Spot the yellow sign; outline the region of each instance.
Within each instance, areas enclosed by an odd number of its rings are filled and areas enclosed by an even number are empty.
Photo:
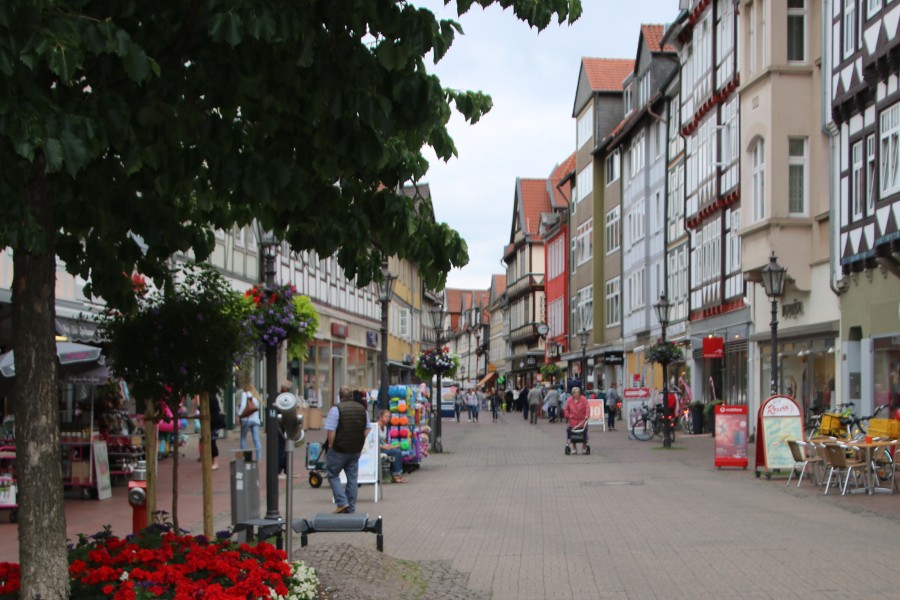
[[[487,367],[487,371],[490,372],[495,372],[497,368],[495,364],[493,363],[489,363]]]

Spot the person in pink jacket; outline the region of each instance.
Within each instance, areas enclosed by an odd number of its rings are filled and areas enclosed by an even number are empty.
[[[571,429],[584,427],[584,434],[583,451],[587,446],[588,442],[587,421],[589,414],[589,406],[586,398],[582,396],[580,388],[574,386],[571,391],[571,396],[566,403],[564,413],[567,420],[567,442],[571,437]]]

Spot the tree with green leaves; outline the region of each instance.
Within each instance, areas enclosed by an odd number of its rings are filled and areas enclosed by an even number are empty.
[[[446,125],[454,108],[473,124],[492,106],[488,95],[447,89],[426,68],[426,57],[442,58],[462,28],[404,0],[6,0],[0,3],[0,245],[11,249],[14,264],[12,323],[18,375],[13,395],[20,452],[31,459],[21,465],[19,541],[23,598],[66,598],[68,588],[56,404],[53,328],[56,257],[88,282],[86,291],[121,309],[134,305],[129,275],[136,270],[162,282],[170,255],[189,251],[202,262],[215,244],[212,231],[258,220],[297,250],[313,250],[323,257],[335,254],[346,274],[361,286],[378,277],[382,257],[393,255],[417,263],[426,286],[440,290],[450,269],[467,263],[466,243],[447,224],[435,222],[430,200],[395,193],[402,183],[421,180],[429,167],[420,150],[427,144],[445,161],[456,153]],[[538,29],[580,16],[581,0],[456,0],[459,15],[476,5],[511,7],[516,15]]]
[[[163,289],[154,291],[139,290],[137,308],[126,313],[110,308],[101,324],[116,375],[127,381],[145,416],[145,431],[148,460],[148,517],[156,511],[156,460],[156,429],[162,402],[167,405],[177,424],[180,405],[185,398],[201,397],[201,411],[208,416],[201,423],[202,435],[205,440],[203,463],[204,479],[208,478],[210,463],[206,456],[209,445],[208,396],[231,382],[234,364],[251,346],[252,339],[245,334],[246,304],[241,294],[233,289],[221,274],[209,267],[183,265],[167,280]],[[178,451],[173,453],[173,501],[171,512],[174,526],[178,530]],[[209,499],[211,516],[211,499],[204,489],[204,512]]]

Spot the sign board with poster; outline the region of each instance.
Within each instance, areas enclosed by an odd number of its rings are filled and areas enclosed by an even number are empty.
[[[606,421],[604,413],[604,408],[605,400],[593,399],[588,401],[589,409],[588,424],[601,426],[605,429]]]
[[[715,467],[737,467],[746,468],[748,464],[748,431],[749,409],[747,405],[717,405],[715,409]]]
[[[371,484],[375,486],[375,502],[379,501],[380,471],[380,464],[378,434],[378,427],[377,423],[372,422],[369,432],[359,458],[357,484],[362,485]],[[341,483],[346,484],[346,476],[343,470],[339,475]]]
[[[765,468],[767,478],[771,478],[771,470],[793,470],[794,460],[787,442],[788,439],[803,440],[802,415],[798,405],[792,397],[778,394],[767,398],[761,405],[758,413],[756,455],[756,475],[760,476],[760,466]]]
[[[630,432],[634,424],[640,419],[642,412],[642,406],[650,401],[650,389],[645,387],[633,387],[631,388],[623,388],[622,393],[624,414],[627,415],[627,428],[630,437]]]
[[[93,463],[97,493],[97,498],[101,500],[113,497],[112,496],[109,462],[106,441],[93,441]]]

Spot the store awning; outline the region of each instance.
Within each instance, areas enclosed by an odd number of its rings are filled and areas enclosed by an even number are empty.
[[[483,378],[478,382],[478,386],[481,387],[485,386],[488,383],[492,381],[492,379],[496,377],[497,373],[495,372],[490,372]]]

